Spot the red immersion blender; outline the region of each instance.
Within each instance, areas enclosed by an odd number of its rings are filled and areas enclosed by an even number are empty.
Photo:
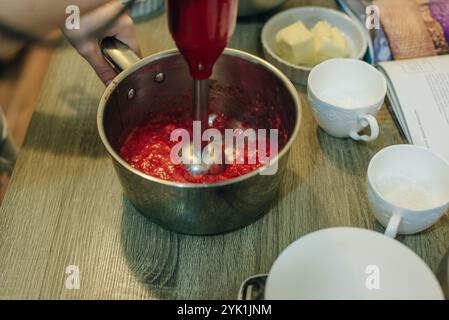
[[[201,121],[201,133],[208,127],[208,115],[209,79],[212,73],[213,66],[227,45],[234,30],[237,16],[238,0],[167,0],[168,19],[170,32],[179,50],[189,65],[190,73],[193,79],[193,121]],[[193,175],[213,173],[207,165],[201,163],[188,166],[189,172]],[[193,152],[197,159],[201,159],[201,146]]]

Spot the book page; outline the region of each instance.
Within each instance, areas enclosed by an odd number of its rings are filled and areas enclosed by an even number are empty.
[[[393,109],[411,143],[427,147],[449,160],[449,55],[425,58],[384,62],[379,64],[381,70],[386,74],[389,81],[389,94],[392,98]]]

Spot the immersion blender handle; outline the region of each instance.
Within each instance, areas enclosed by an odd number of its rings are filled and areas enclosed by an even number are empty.
[[[118,73],[130,67],[141,60],[134,51],[121,41],[113,37],[106,37],[101,41],[100,46],[102,53],[105,58]]]

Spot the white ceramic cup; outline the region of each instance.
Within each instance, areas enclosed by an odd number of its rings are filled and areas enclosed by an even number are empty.
[[[385,234],[393,238],[398,234],[412,234],[420,232],[428,228],[440,219],[440,217],[449,209],[449,163],[444,159],[426,148],[412,145],[394,145],[381,150],[370,161],[367,174],[367,190],[369,202],[376,218],[386,229]]]
[[[443,292],[435,276],[427,265],[411,250],[399,242],[374,231],[356,228],[341,227],[320,230],[306,235],[297,240],[281,253],[273,265],[268,276],[265,289],[265,299],[281,299],[285,300],[310,299],[444,299]]]
[[[379,136],[379,127],[375,117],[383,104],[387,89],[386,81],[383,75],[372,66],[365,62],[353,59],[332,59],[323,62],[312,69],[308,79],[308,97],[316,119],[322,129],[331,135],[340,138],[350,137],[355,140],[372,141]],[[369,126],[371,131],[371,135],[360,135],[359,132]]]

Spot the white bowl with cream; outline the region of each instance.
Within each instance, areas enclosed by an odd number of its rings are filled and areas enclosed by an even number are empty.
[[[309,72],[311,71],[312,67],[293,64],[280,57],[277,50],[276,37],[279,31],[296,22],[300,21],[309,29],[313,28],[318,21],[325,21],[339,29],[346,40],[349,50],[349,54],[348,58],[359,59],[363,58],[367,48],[364,27],[358,22],[353,21],[350,17],[336,10],[319,7],[302,7],[291,9],[281,12],[270,19],[264,26],[262,32],[261,39],[265,57],[268,61],[277,67],[287,75],[294,83],[306,85]]]
[[[373,141],[379,136],[379,127],[375,116],[382,107],[387,90],[387,85],[385,77],[371,65],[363,61],[352,59],[332,59],[323,62],[312,69],[308,79],[308,96],[311,108],[320,127],[326,132],[334,137],[343,138],[349,137],[357,141]],[[364,135],[359,133],[366,127],[370,127],[370,135]]]
[[[393,238],[398,234],[414,234],[427,229],[437,222],[449,209],[449,163],[444,159],[427,148],[414,145],[394,145],[381,150],[371,159],[367,173],[367,193],[371,209],[376,218],[386,229],[385,233]]]

